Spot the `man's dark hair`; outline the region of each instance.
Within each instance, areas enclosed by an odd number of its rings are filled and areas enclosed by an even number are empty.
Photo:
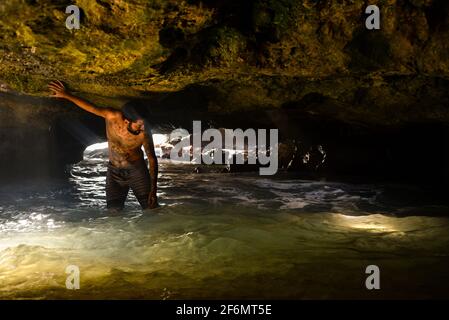
[[[122,107],[122,111],[124,118],[131,122],[135,122],[138,120],[143,120],[145,119],[143,107],[138,105],[135,102],[131,101],[129,102],[128,102]]]

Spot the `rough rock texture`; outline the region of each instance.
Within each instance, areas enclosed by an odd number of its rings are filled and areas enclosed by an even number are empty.
[[[11,132],[22,132],[13,143],[33,144],[38,129],[49,150],[41,152],[43,162],[47,154],[59,150],[69,158],[53,160],[65,164],[79,158],[82,148],[98,139],[104,129],[90,117],[69,105],[42,98],[47,95],[46,85],[50,79],[61,79],[78,93],[102,106],[119,107],[130,98],[149,106],[152,122],[161,126],[184,126],[193,119],[207,120],[216,126],[247,127],[276,127],[281,129],[281,139],[290,145],[286,153],[292,153],[300,141],[304,151],[295,158],[297,162],[320,143],[328,152],[329,172],[370,173],[375,175],[386,167],[405,176],[417,166],[421,167],[423,177],[443,175],[447,181],[449,104],[449,2],[445,0],[389,0],[375,1],[381,10],[381,31],[368,31],[365,27],[365,8],[371,2],[356,0],[201,0],[2,0],[0,4],[0,92],[0,118],[4,143],[11,146]],[[77,4],[82,10],[81,29],[69,31],[65,26],[65,7],[71,4]],[[90,120],[92,135],[80,139],[79,128]],[[13,150],[20,159],[20,151],[1,147],[2,165],[9,162],[7,150]],[[412,132],[425,132],[420,137]],[[44,128],[60,128],[55,132]],[[417,138],[420,150],[415,150]]]
[[[5,0],[0,3],[0,80],[3,90],[11,89],[34,95],[45,95],[48,79],[60,78],[79,91],[104,96],[144,96],[149,93],[172,92],[193,84],[205,87],[215,94],[208,102],[207,110],[225,112],[246,109],[277,108],[286,105],[303,105],[311,95],[322,98],[310,111],[363,122],[392,123],[427,119],[448,122],[449,30],[449,3],[444,0],[392,0],[376,1],[381,10],[381,31],[368,31],[365,27],[365,9],[368,3],[360,0],[331,1],[309,0],[190,0],[186,1],[164,0],[147,1],[143,0]],[[81,30],[65,29],[65,7],[73,2],[82,9]]]

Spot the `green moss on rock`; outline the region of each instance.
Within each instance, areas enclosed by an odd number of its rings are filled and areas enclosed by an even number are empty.
[[[220,97],[211,102],[211,109],[223,112],[240,109],[278,108],[287,103],[295,103],[308,94],[317,93],[333,101],[329,107],[314,105],[317,112],[328,113],[343,119],[364,119],[368,121],[388,121],[391,114],[397,109],[401,121],[411,119],[406,110],[412,110],[423,118],[447,120],[447,89],[439,85],[428,94],[434,79],[443,79],[443,84],[449,76],[449,5],[440,0],[380,1],[381,17],[381,31],[368,31],[364,29],[365,0],[328,1],[264,0],[245,1],[121,0],[9,0],[0,2],[0,82],[8,88],[25,94],[47,96],[46,82],[56,78],[65,81],[74,90],[99,97],[133,97],[178,91],[192,84],[211,85]],[[65,26],[65,7],[73,2],[82,9],[81,30],[68,30]],[[420,90],[416,91],[403,89],[399,94],[396,90],[397,82],[391,80],[390,76],[405,77],[400,81]],[[432,96],[438,97],[426,104]]]

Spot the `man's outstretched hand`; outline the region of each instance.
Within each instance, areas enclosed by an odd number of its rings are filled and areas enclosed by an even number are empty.
[[[69,94],[67,90],[62,82],[58,80],[54,81],[52,81],[48,86],[49,90],[53,93],[52,97],[59,98],[66,98],[68,95]]]

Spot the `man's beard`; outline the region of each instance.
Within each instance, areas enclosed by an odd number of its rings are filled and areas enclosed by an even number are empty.
[[[140,130],[133,130],[131,127],[131,123],[128,123],[127,129],[128,131],[129,132],[134,135],[138,135],[143,131],[139,129]]]

